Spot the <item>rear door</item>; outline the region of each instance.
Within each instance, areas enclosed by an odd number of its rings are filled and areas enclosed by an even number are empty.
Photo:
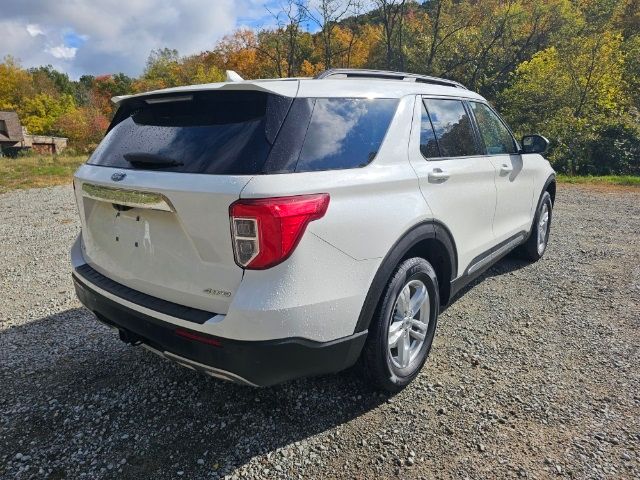
[[[86,164],[77,171],[74,184],[82,225],[83,255],[88,264],[103,275],[138,291],[183,305],[218,313],[226,313],[232,297],[242,278],[243,271],[234,261],[229,220],[229,208],[253,175],[259,173],[267,159],[271,146],[292,99],[255,91],[199,92],[161,97],[137,98],[120,107],[109,132]]]
[[[463,100],[447,98],[426,98],[418,98],[413,125],[420,128],[413,128],[410,149],[410,161],[418,175],[422,192],[435,218],[447,227],[454,238],[458,254],[458,275],[462,274],[473,259],[491,248],[495,242],[492,225],[496,202],[495,171],[493,163],[482,154],[479,140],[473,128],[471,118]]]
[[[510,131],[494,110],[486,104],[481,102],[469,102],[470,109],[473,113],[476,124],[488,158],[496,169],[495,181],[497,193],[497,199],[495,215],[493,221],[493,228],[497,243],[502,242],[529,230],[532,220],[533,172],[525,163],[525,158],[518,153],[518,146]]]

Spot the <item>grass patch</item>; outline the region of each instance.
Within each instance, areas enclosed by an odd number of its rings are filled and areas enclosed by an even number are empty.
[[[73,173],[86,160],[87,156],[58,156],[37,155],[16,158],[0,157],[0,194],[15,189],[37,188],[71,183]]]
[[[630,176],[632,175],[620,176],[613,175],[605,176],[572,176],[561,174],[557,174],[557,182],[572,184],[580,184],[611,185],[635,186],[640,187],[640,176]]]

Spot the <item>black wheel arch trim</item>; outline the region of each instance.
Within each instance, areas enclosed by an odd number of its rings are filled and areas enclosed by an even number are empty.
[[[539,207],[542,200],[543,195],[548,192],[548,188],[552,183],[556,185],[556,174],[552,172],[549,176],[540,192],[537,203],[536,202],[532,223],[530,229],[525,238],[525,242],[529,238],[534,229],[533,227],[535,220],[536,213]],[[552,208],[555,204],[555,195],[552,195]]]
[[[545,182],[545,183],[539,196],[538,205],[542,196],[547,190],[549,186],[553,183],[556,183],[556,175],[557,174],[553,173],[549,175],[549,176]],[[555,198],[552,198],[553,203],[555,202]]]
[[[355,328],[354,333],[367,330],[376,309],[381,300],[386,285],[393,272],[405,255],[416,245],[423,240],[438,239],[447,251],[451,267],[451,281],[457,274],[457,252],[454,240],[448,228],[440,222],[435,220],[430,220],[415,225],[409,229],[396,241],[382,261],[376,273],[368,291]]]

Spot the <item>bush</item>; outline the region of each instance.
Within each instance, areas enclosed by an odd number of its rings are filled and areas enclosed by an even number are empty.
[[[588,164],[584,166],[584,173],[596,175],[608,175],[612,174],[629,175],[640,175],[640,116],[636,111],[636,116],[626,115],[601,126],[595,139],[590,142],[590,156]]]

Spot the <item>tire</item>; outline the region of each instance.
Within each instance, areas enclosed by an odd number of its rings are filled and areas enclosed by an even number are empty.
[[[382,299],[371,321],[368,337],[362,355],[362,361],[365,375],[375,387],[391,392],[398,392],[410,383],[419,373],[429,354],[435,333],[439,311],[439,293],[437,276],[431,264],[423,258],[416,257],[403,261],[397,268],[385,288]],[[420,309],[407,313],[405,307],[411,307],[411,299],[415,306],[420,305]],[[396,347],[389,346],[397,340]],[[426,296],[421,300],[422,292]],[[407,304],[407,293],[409,300]]]
[[[518,248],[518,253],[521,258],[531,262],[536,262],[542,258],[546,250],[548,243],[551,226],[553,204],[549,192],[545,191],[541,197],[536,212],[529,237],[526,242]],[[541,222],[546,215],[546,221]],[[540,237],[544,234],[544,238]]]

